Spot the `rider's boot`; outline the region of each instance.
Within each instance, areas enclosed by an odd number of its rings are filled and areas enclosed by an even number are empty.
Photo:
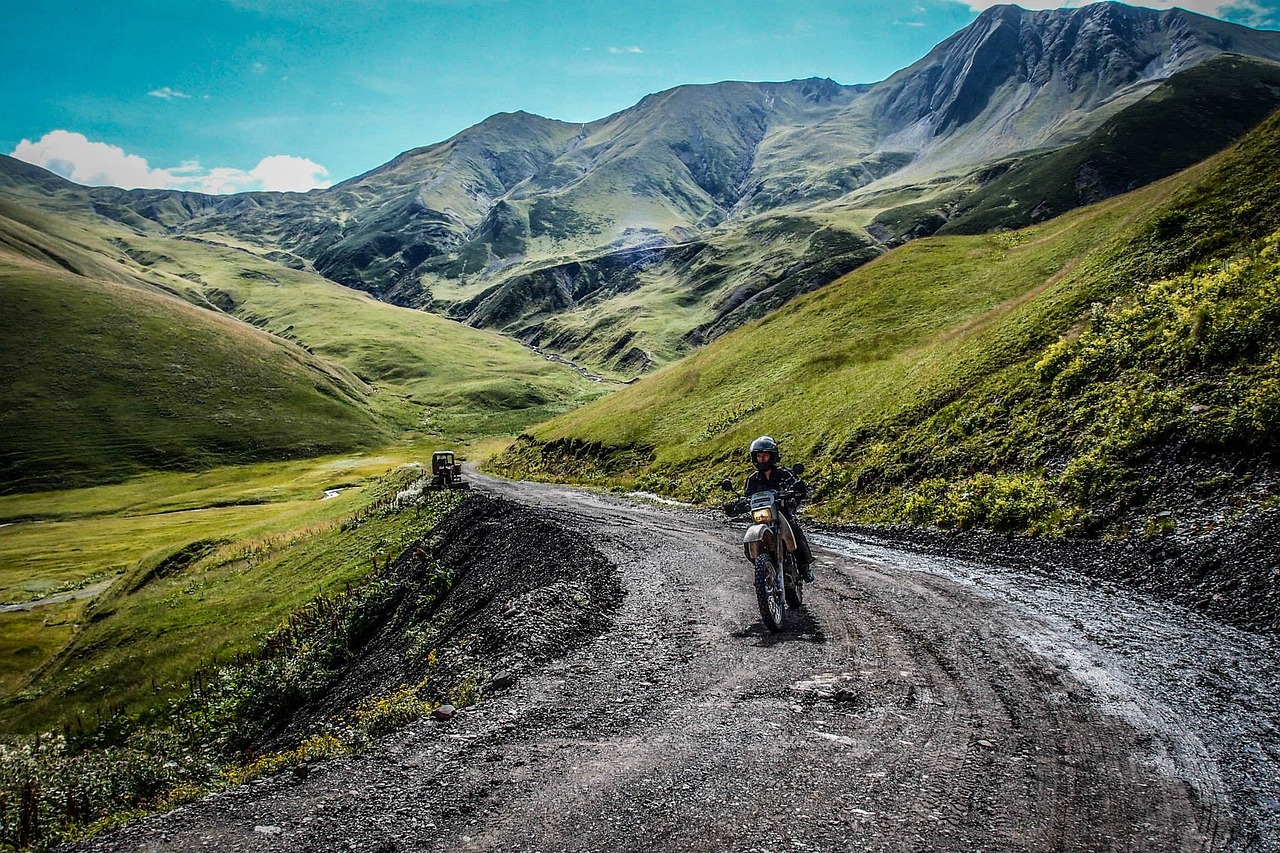
[[[812,572],[812,561],[807,561],[799,564],[799,569],[802,577],[806,583],[810,583],[814,582],[814,576]]]

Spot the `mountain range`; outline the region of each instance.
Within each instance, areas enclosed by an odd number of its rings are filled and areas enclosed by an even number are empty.
[[[962,200],[1024,160],[1082,141],[1158,91],[1164,82],[1224,53],[1256,58],[1232,77],[1257,95],[1240,115],[1228,115],[1213,140],[1219,148],[1260,120],[1277,102],[1272,61],[1280,60],[1280,33],[1253,30],[1177,9],[1160,12],[1111,2],[1033,13],[1014,6],[994,6],[916,63],[877,84],[842,85],[828,79],[683,86],[648,96],[628,110],[582,125],[521,113],[498,114],[442,143],[408,151],[383,166],[322,191],[214,196],[159,190],[80,189],[4,161],[0,180],[80,203],[98,214],[144,232],[238,243],[284,265],[312,271],[385,300],[437,312],[626,377],[646,372],[867,262],[888,245],[941,228],[957,209],[969,214],[983,202]],[[1080,203],[1132,188],[1135,181],[1100,183]],[[1176,155],[1143,182],[1190,165]],[[1130,160],[1160,154],[1159,138],[1153,151],[1129,153]],[[1059,199],[1039,215],[1070,207]]]
[[[574,125],[525,113],[498,114],[444,142],[406,152],[386,165],[322,191],[214,196],[172,191],[82,187],[32,165],[0,156],[0,260],[7,311],[43,317],[87,287],[76,322],[93,331],[96,350],[64,336],[5,337],[12,403],[2,425],[11,474],[27,488],[58,467],[78,483],[152,464],[194,464],[207,459],[199,399],[178,407],[170,340],[121,340],[98,321],[113,310],[192,319],[187,352],[231,320],[240,322],[247,349],[226,351],[211,382],[232,394],[238,375],[259,370],[268,352],[296,390],[259,399],[261,416],[231,421],[242,432],[228,451],[236,460],[371,444],[416,425],[463,438],[523,427],[603,393],[603,378],[631,379],[681,358],[906,243],[935,233],[980,233],[1027,226],[1165,178],[1232,144],[1280,105],[1280,33],[1253,30],[1193,14],[1101,3],[1045,13],[995,6],[916,63],[879,83],[848,86],[827,79],[683,86],[648,96],[632,107],[594,122]],[[129,436],[123,468],[91,428],[66,429],[68,400],[118,400],[121,382],[132,386],[128,402],[87,413],[88,423],[106,416]],[[77,370],[80,356],[124,346],[134,359],[111,388]],[[305,439],[259,435],[256,423],[303,422]],[[587,370],[572,374],[546,359],[571,358]],[[294,411],[269,413],[281,399],[294,402]],[[155,448],[183,447],[172,460]],[[51,283],[32,290],[32,275]]]

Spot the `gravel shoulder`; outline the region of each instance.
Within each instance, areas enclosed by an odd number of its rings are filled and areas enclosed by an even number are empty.
[[[635,502],[562,487],[479,479],[475,485],[579,536],[615,567],[622,597],[592,635],[524,663],[514,687],[486,698],[445,724],[424,720],[391,736],[368,754],[316,764],[306,773],[286,773],[143,821],[76,850],[462,850],[1269,851],[1280,848],[1280,745],[1276,640],[1068,576],[918,553],[848,532],[817,534],[819,582],[782,635],[769,635],[760,625],[737,526],[712,513]]]

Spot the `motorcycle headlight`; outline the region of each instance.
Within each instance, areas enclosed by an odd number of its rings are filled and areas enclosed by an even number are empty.
[[[762,507],[752,511],[752,518],[754,523],[771,523],[774,519],[773,511],[772,507]]]

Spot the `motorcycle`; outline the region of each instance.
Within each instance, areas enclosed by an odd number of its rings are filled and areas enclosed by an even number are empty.
[[[793,531],[782,510],[794,511],[798,507],[801,496],[793,492],[762,491],[726,504],[723,508],[726,514],[733,517],[750,513],[752,522],[743,539],[744,554],[753,567],[757,601],[763,622],[771,632],[780,632],[784,629],[786,607],[799,608],[803,603],[804,581],[800,574],[795,554],[796,544]],[[805,465],[798,463],[791,468],[797,479],[803,474]],[[727,478],[720,484],[723,490],[734,491],[733,482]]]

